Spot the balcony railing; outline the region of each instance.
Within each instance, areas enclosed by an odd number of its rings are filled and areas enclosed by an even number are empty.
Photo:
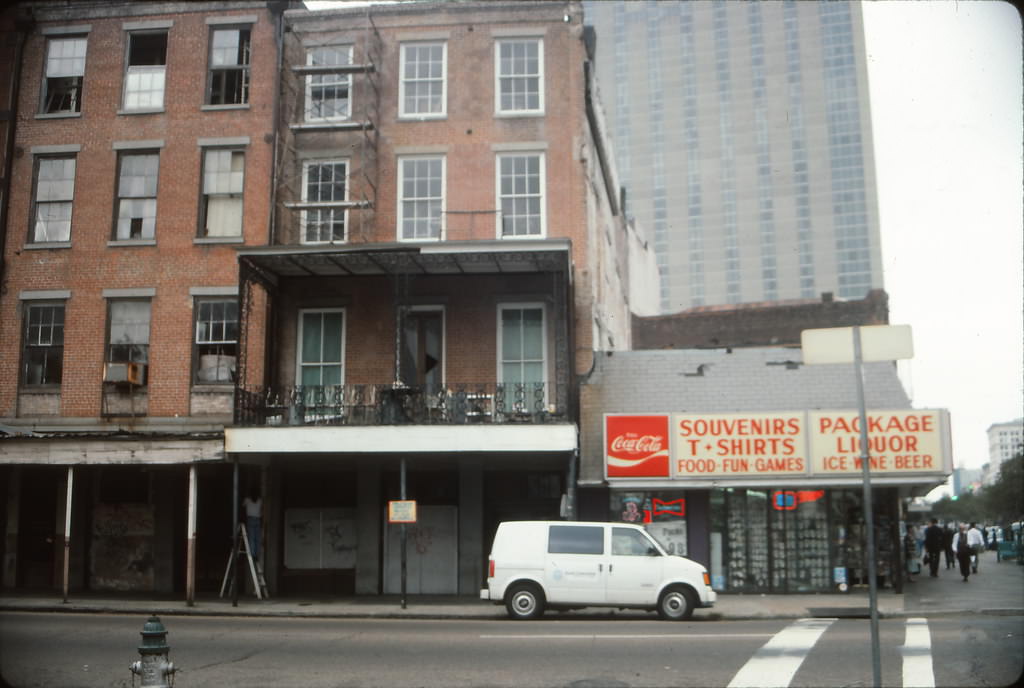
[[[239,388],[235,403],[235,424],[241,426],[292,426],[303,425],[358,426],[425,424],[518,423],[554,423],[567,421],[566,409],[556,402],[564,397],[553,383],[482,383],[439,386],[373,385],[348,385]]]

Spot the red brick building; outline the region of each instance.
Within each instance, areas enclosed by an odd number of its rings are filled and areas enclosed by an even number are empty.
[[[636,242],[617,207],[618,187],[596,97],[579,3],[532,2],[389,5],[315,13],[274,3],[28,5],[35,16],[22,59],[0,307],[0,369],[19,372],[0,380],[0,486],[6,495],[3,586],[215,592],[221,583],[241,490],[263,494],[262,560],[271,592],[381,593],[397,590],[398,530],[386,522],[387,503],[401,497],[417,501],[419,519],[410,531],[409,591],[477,594],[491,531],[502,518],[557,517],[562,503],[572,512],[577,457],[578,377],[592,366],[593,351],[630,347],[627,246]]]
[[[221,518],[229,535],[231,506],[212,502],[218,469],[187,470],[223,461],[222,426],[231,418],[233,395],[231,364],[237,345],[237,248],[266,243],[269,234],[278,20],[265,3],[21,3],[23,51],[17,70],[15,133],[6,216],[0,332],[0,421],[5,429],[0,455],[4,501],[3,586],[14,587],[181,590],[197,562],[186,525],[191,482],[207,481],[199,507],[209,523]],[[211,550],[200,555],[200,569],[224,568],[224,539],[210,540]],[[227,366],[210,370],[211,359]]]
[[[363,593],[400,591],[399,528],[386,522],[387,502],[404,498],[417,502],[417,523],[410,526],[408,590],[413,593],[476,594],[485,576],[486,547],[499,520],[558,516],[563,496],[573,492],[577,445],[577,376],[590,368],[594,350],[629,347],[625,225],[617,207],[617,185],[601,134],[580,9],[577,3],[486,2],[401,5],[286,14],[271,245],[241,250],[242,352],[236,422],[225,431],[228,456],[242,464],[265,496],[266,570],[271,589]]]

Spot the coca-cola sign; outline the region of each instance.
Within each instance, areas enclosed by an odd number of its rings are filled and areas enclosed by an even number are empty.
[[[610,415],[606,417],[605,433],[607,477],[654,477],[665,478],[669,477],[669,419],[667,415],[634,416]]]

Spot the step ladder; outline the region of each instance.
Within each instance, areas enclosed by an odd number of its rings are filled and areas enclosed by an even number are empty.
[[[236,557],[244,555],[247,561],[257,599],[269,599],[269,594],[262,570],[258,563],[254,560],[245,525],[244,523],[239,523],[238,548],[233,549],[229,556],[224,578],[220,592],[220,597],[224,598],[227,593],[232,592],[235,584]]]

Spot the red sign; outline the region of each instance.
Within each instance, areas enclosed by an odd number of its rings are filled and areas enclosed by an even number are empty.
[[[777,491],[773,493],[772,502],[775,510],[784,511],[788,511],[795,510],[801,503],[816,501],[824,497],[824,490],[818,490],[814,491]]]
[[[607,416],[605,434],[608,477],[650,477],[669,478],[669,419],[667,415],[654,415],[652,416]]]

